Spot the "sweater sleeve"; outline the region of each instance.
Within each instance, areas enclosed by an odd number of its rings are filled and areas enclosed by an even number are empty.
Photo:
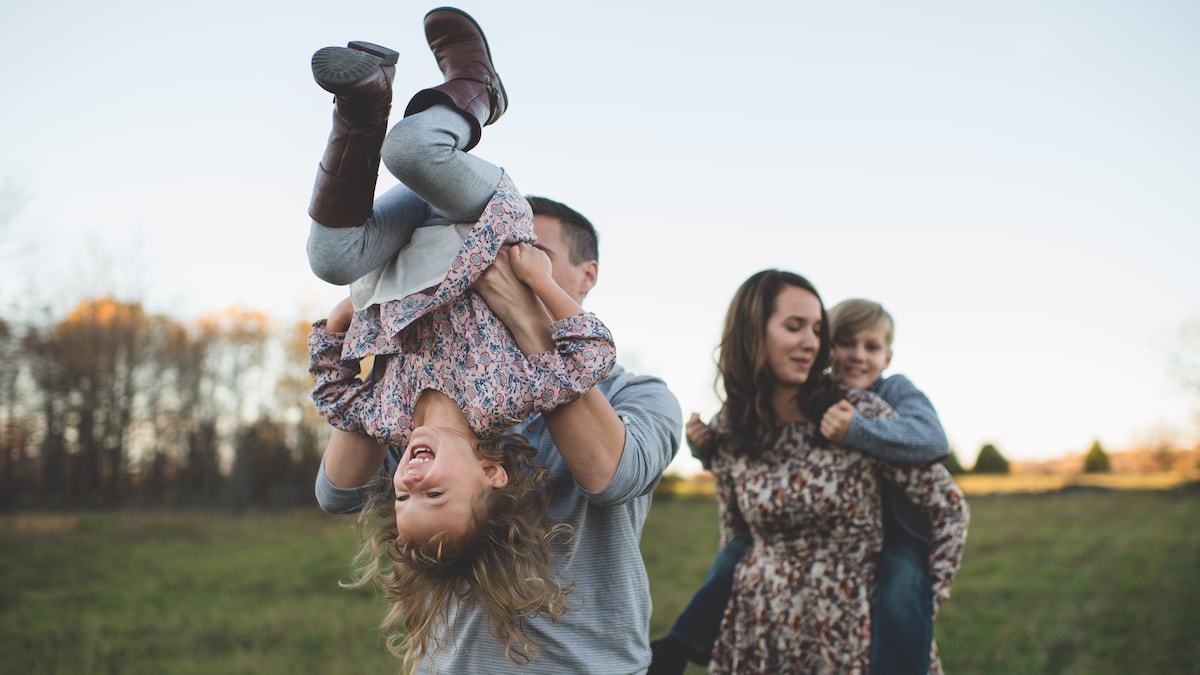
[[[626,431],[622,454],[615,474],[607,487],[595,493],[580,490],[590,503],[602,505],[613,505],[626,503],[652,492],[680,447],[682,416],[678,401],[661,379],[643,375],[627,375],[618,389],[610,390],[607,397],[615,412],[622,421]]]
[[[310,352],[310,373],[314,381],[312,396],[319,414],[333,427],[349,432],[370,435],[375,431],[368,422],[377,418],[372,408],[378,405],[373,396],[371,383],[358,379],[360,365],[358,360],[343,360],[341,355],[345,334],[328,331],[324,319],[313,324],[308,340]]]
[[[891,462],[918,465],[925,465],[945,459],[949,454],[949,444],[937,414],[928,398],[903,375],[894,375],[881,381],[877,394],[894,410],[898,417],[887,419],[870,419],[856,411],[843,444],[871,456]]]

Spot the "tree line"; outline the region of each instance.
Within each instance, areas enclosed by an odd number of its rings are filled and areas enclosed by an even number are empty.
[[[262,313],[235,308],[188,323],[146,311],[140,303],[104,298],[82,300],[61,319],[0,319],[0,485],[0,508],[156,506],[244,508],[309,504],[327,428],[312,406],[307,368],[307,323],[277,326]]]

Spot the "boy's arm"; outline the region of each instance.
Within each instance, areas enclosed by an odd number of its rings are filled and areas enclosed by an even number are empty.
[[[877,394],[895,410],[899,418],[885,419],[868,419],[860,414],[854,414],[842,444],[886,461],[917,465],[925,465],[945,459],[950,453],[948,440],[936,412],[928,398],[903,375],[893,375],[882,381]]]

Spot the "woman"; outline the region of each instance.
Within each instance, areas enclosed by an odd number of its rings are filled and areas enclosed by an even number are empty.
[[[690,443],[710,451],[718,495],[722,543],[748,533],[752,539],[735,572],[733,587],[710,666],[709,673],[865,673],[869,671],[870,607],[875,587],[875,570],[882,544],[881,479],[895,483],[933,522],[929,569],[938,603],[948,596],[950,583],[960,563],[968,513],[960,491],[940,464],[916,469],[893,466],[828,442],[819,435],[818,425],[825,410],[841,395],[827,376],[830,342],[825,312],[816,289],[803,276],[768,269],[752,276],[738,290],[729,308],[719,354],[718,376],[727,397],[720,412],[707,428],[694,415],[686,427]],[[852,401],[861,414],[871,418],[895,415],[879,397],[858,393]],[[930,672],[942,672],[933,648]]]

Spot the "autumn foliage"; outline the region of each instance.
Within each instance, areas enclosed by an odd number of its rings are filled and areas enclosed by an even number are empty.
[[[234,307],[186,325],[167,316],[147,313],[140,303],[104,298],[83,300],[58,321],[0,321],[0,356],[6,366],[0,370],[0,507],[108,506],[146,504],[249,507],[300,503],[310,500],[324,429],[308,397],[307,354],[304,344],[307,324],[277,328],[265,314]]]

